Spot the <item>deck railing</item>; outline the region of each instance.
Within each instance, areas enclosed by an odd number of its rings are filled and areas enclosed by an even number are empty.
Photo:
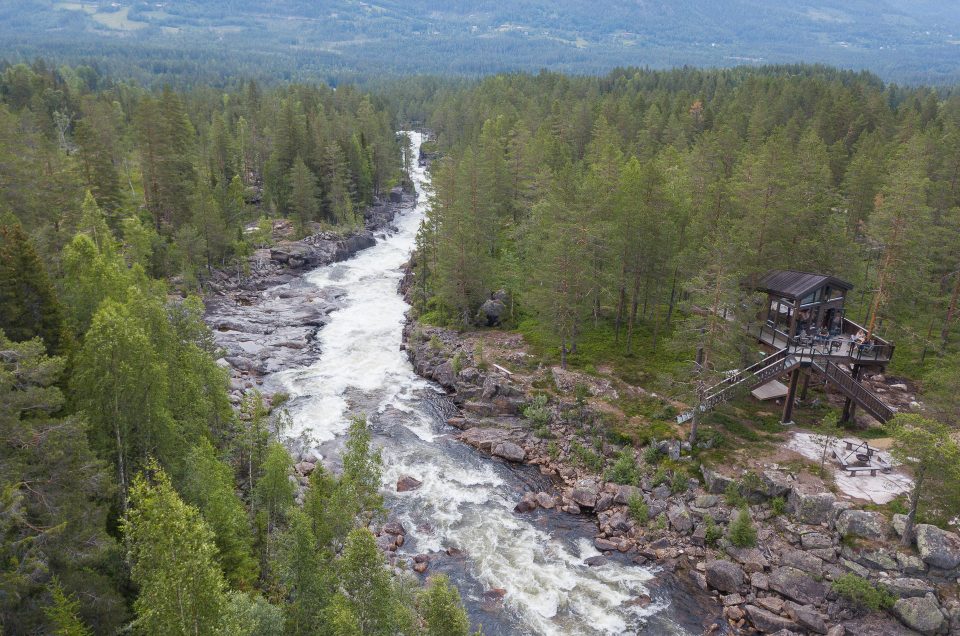
[[[895,416],[896,412],[860,382],[842,369],[835,363],[828,361],[823,361],[822,363],[814,362],[815,367],[823,374],[827,381],[832,383],[868,413],[882,423],[886,423]]]

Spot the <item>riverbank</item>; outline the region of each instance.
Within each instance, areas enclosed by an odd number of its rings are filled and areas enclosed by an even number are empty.
[[[539,366],[527,353],[521,335],[492,331],[465,333],[423,325],[410,318],[404,332],[404,347],[417,373],[443,386],[460,411],[448,421],[461,431],[459,439],[503,461],[533,465],[554,482],[554,489],[518,495],[515,509],[520,515],[543,507],[595,520],[595,546],[603,555],[591,563],[600,568],[610,556],[626,556],[639,565],[655,565],[710,591],[731,630],[741,633],[815,633],[835,635],[960,634],[960,602],[957,595],[960,538],[931,526],[918,526],[918,541],[909,549],[898,544],[904,518],[864,509],[835,495],[814,475],[770,461],[748,471],[732,466],[697,466],[688,446],[672,439],[653,440],[643,448],[611,443],[600,430],[606,414],[590,403],[589,395],[625,389],[584,374]],[[834,582],[851,580],[850,574],[887,593],[888,611],[870,611],[836,592]],[[744,504],[756,533],[756,547],[737,548],[731,541],[729,527]],[[412,286],[409,271],[403,287]]]
[[[284,240],[280,235],[271,247],[258,250],[248,260],[248,273],[216,269],[205,285],[205,319],[213,330],[216,343],[226,353],[217,362],[230,371],[231,401],[238,406],[246,391],[262,386],[264,376],[288,368],[309,364],[320,355],[316,338],[318,331],[329,321],[329,314],[341,306],[339,290],[320,290],[303,279],[305,274],[319,267],[347,260],[385,238],[399,212],[416,204],[416,193],[395,188],[386,201],[378,201],[364,212],[364,228],[341,234],[320,232],[296,241]]]

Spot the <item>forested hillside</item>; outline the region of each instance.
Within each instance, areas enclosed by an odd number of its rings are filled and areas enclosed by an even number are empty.
[[[756,319],[757,307],[748,286],[770,269],[795,269],[835,274],[857,285],[847,304],[847,317],[871,325],[898,345],[895,369],[922,380],[928,398],[947,421],[957,421],[958,295],[960,280],[960,100],[941,100],[932,91],[887,88],[873,77],[804,67],[761,71],[615,72],[603,78],[574,78],[551,74],[496,76],[470,88],[437,91],[428,118],[444,158],[434,167],[435,201],[421,236],[416,285],[419,310],[426,321],[460,325],[477,324],[477,311],[496,289],[509,293],[509,321],[562,361],[588,369],[620,359],[639,381],[692,400],[691,369],[708,384],[755,355],[736,327]],[[412,85],[401,107],[416,112],[423,96]]]
[[[283,1],[266,4],[256,1],[217,2],[206,0],[96,2],[44,0],[25,0],[0,6],[0,46],[12,62],[52,55],[78,64],[93,60],[113,73],[143,80],[229,82],[239,74],[274,81],[357,78],[368,80],[390,75],[432,73],[473,75],[516,70],[603,73],[616,66],[676,67],[685,65],[730,67],[744,64],[823,63],[857,69],[868,68],[895,82],[955,83],[960,16],[954,4],[943,1],[905,2],[901,0],[829,2],[817,0],[726,0],[710,3],[692,1],[594,2],[527,0],[520,2],[463,1],[457,2],[386,0],[377,3]]]
[[[264,92],[251,82],[232,94],[205,89],[150,92],[129,84],[104,81],[88,68],[52,70],[41,64],[6,68],[0,80],[0,610],[0,630],[5,634],[113,634],[130,629],[143,634],[467,634],[468,625],[456,590],[440,575],[424,590],[388,571],[368,525],[381,516],[381,462],[364,419],[353,422],[338,476],[317,468],[296,507],[290,455],[273,434],[287,422],[281,394],[266,400],[254,389],[232,409],[227,372],[214,361],[221,356],[203,319],[203,303],[193,294],[212,269],[230,266],[242,276],[251,249],[271,242],[272,218],[287,217],[300,235],[321,227],[344,233],[361,225],[363,208],[399,178],[400,153],[390,115],[368,97],[349,88],[298,86]]]

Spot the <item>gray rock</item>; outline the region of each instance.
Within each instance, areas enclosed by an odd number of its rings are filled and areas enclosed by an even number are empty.
[[[794,483],[794,479],[789,475],[781,471],[773,470],[766,470],[761,473],[761,481],[763,485],[763,494],[770,498],[779,497],[777,496],[785,497],[789,494],[790,490]]]
[[[823,573],[823,561],[819,558],[801,550],[785,550],[781,555],[781,564],[793,567],[816,577],[822,577]]]
[[[881,579],[879,584],[896,597],[907,598],[924,596],[935,591],[932,585],[923,580],[914,578],[899,578],[895,579]]]
[[[494,455],[513,462],[521,462],[525,459],[526,455],[525,451],[515,443],[505,441],[497,444],[492,453]]]
[[[506,312],[507,308],[503,301],[492,298],[485,301],[479,309],[476,319],[479,324],[489,327],[494,327],[500,325],[503,316]]]
[[[668,507],[667,516],[671,527],[677,532],[685,534],[690,532],[693,527],[693,522],[689,511],[686,506],[682,504]]]
[[[697,508],[706,509],[714,507],[719,503],[719,499],[716,495],[704,494],[696,497],[693,502],[692,505]]]
[[[599,513],[607,510],[611,508],[613,504],[614,496],[608,493],[605,493],[599,496],[594,507],[594,512]]]
[[[906,524],[908,517],[905,515],[897,513],[893,515],[892,520],[892,524],[893,529],[897,536],[902,536],[905,529]]]
[[[435,368],[432,375],[435,381],[445,388],[452,389],[456,387],[456,373],[455,375],[452,362],[448,360]]]
[[[777,615],[754,605],[746,605],[744,608],[750,622],[756,629],[762,633],[771,634],[782,630],[795,631],[800,628],[796,623],[786,618]]]
[[[869,568],[877,570],[895,570],[899,567],[896,559],[890,554],[883,550],[864,550],[857,555],[857,562]]]
[[[890,525],[881,513],[868,511],[851,509],[842,511],[836,519],[836,530],[843,536],[861,537],[872,540],[882,540],[890,534]]]
[[[539,492],[536,496],[537,502],[539,506],[546,509],[550,509],[554,508],[555,504],[555,500],[553,496],[546,492]]]
[[[531,492],[526,492],[513,510],[516,512],[521,513],[529,512],[535,510],[538,506],[537,500],[535,494]]]
[[[801,535],[801,544],[803,548],[807,550],[818,549],[825,549],[833,547],[833,541],[830,536],[819,532],[811,532]]]
[[[799,522],[810,524],[828,523],[832,517],[833,505],[836,499],[832,493],[819,491],[812,491],[797,484],[791,489],[788,499],[788,510]]]
[[[915,528],[915,534],[917,546],[921,559],[930,566],[948,570],[960,566],[960,538],[955,534],[928,524],[918,524]]]
[[[662,484],[654,488],[651,493],[653,497],[657,499],[664,500],[670,497],[670,489],[666,484]]]
[[[705,465],[701,465],[701,472],[704,478],[704,481],[707,492],[711,494],[723,494],[728,486],[735,480],[709,468]]]
[[[790,599],[802,604],[812,604],[817,605],[823,602],[828,592],[827,586],[798,569],[790,566],[782,566],[772,571],[769,576],[769,584],[771,589]]]
[[[739,548],[729,545],[724,549],[733,559],[742,564],[744,569],[747,573],[762,572],[770,565],[768,559],[756,548]]]
[[[789,615],[801,626],[812,632],[820,634],[826,634],[828,630],[826,623],[826,618],[813,607],[809,605],[799,605],[789,601],[786,606]]]
[[[900,570],[907,575],[914,575],[926,573],[927,567],[923,560],[917,556],[901,552],[897,552],[896,557]]]
[[[592,508],[596,505],[598,497],[598,490],[597,483],[591,480],[578,480],[575,485],[571,497],[579,506],[584,507]]]
[[[614,498],[614,503],[618,505],[628,505],[631,498],[634,497],[638,497],[642,498],[643,494],[642,490],[638,487],[626,485],[619,485]]]
[[[585,559],[584,563],[591,567],[597,567],[605,565],[608,563],[608,559],[602,555],[598,555]]]
[[[935,601],[928,597],[915,597],[911,598],[902,598],[896,601],[893,607],[893,614],[906,626],[924,634],[936,634],[944,624],[944,617]]]
[[[710,586],[723,592],[733,593],[738,591],[743,584],[744,578],[743,570],[736,564],[730,561],[724,560],[712,560],[705,563],[705,574],[707,582]]]

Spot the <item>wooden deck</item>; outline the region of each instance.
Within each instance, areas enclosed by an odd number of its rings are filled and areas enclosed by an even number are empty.
[[[791,342],[784,333],[773,329],[768,326],[749,328],[749,333],[765,344],[777,350],[786,349],[791,354],[804,359],[825,359],[840,364],[855,364],[873,366],[884,366],[889,363],[892,355],[892,349],[884,344],[876,345],[861,345],[856,343],[851,336],[845,334],[824,340],[799,338]]]

